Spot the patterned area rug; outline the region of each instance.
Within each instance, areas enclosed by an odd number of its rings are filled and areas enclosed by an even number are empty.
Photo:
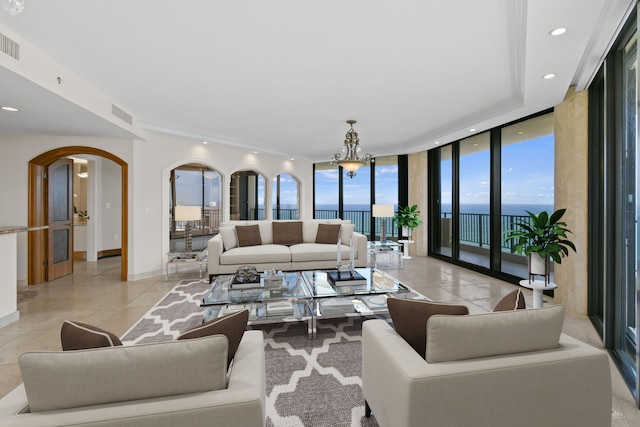
[[[318,322],[316,340],[308,340],[306,322],[278,323],[253,327],[265,331],[266,384],[267,427],[292,427],[317,426],[321,427],[360,426],[370,427],[378,425],[373,415],[365,419],[361,383],[361,324],[367,318],[350,317],[340,320]],[[210,286],[207,279],[188,281],[181,281],[128,331],[123,335],[122,340],[125,345],[166,341],[175,339],[180,333],[201,323],[204,311],[199,303]],[[612,410],[612,427],[628,425],[623,414]]]
[[[307,339],[307,322],[291,322],[257,326],[252,329],[263,329],[265,336],[267,426],[279,427],[284,426],[378,426],[373,416],[368,419],[364,417],[364,403],[361,386],[361,325],[364,318],[350,317],[339,320],[318,322],[316,340]],[[181,281],[128,331],[122,337],[123,344],[128,345],[173,340],[182,332],[202,322],[204,310],[199,303],[210,286],[207,280]]]

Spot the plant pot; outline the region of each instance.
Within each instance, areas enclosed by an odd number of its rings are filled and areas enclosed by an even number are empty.
[[[531,282],[535,280],[535,276],[543,276],[545,284],[547,284],[551,281],[549,280],[550,272],[550,258],[547,256],[543,258],[539,254],[535,253],[530,253],[528,259],[529,281]]]
[[[402,234],[405,239],[410,240],[411,236],[411,229],[407,227],[402,227]]]

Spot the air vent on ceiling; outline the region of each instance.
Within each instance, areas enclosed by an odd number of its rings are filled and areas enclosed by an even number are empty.
[[[112,114],[122,120],[131,125],[133,124],[133,120],[132,116],[120,108],[112,104]]]
[[[20,59],[20,46],[18,43],[4,35],[5,34],[0,33],[0,51],[6,54],[19,61]]]

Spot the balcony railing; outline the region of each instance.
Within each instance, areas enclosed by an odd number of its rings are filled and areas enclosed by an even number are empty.
[[[468,213],[460,213],[459,220],[459,237],[460,243],[480,247],[488,247],[490,244],[490,214]],[[501,246],[502,250],[511,252],[515,243],[513,240],[505,241],[505,231],[514,229],[516,223],[525,222],[530,222],[530,217],[527,215],[501,215]],[[452,219],[452,213],[450,212],[441,212],[441,219]]]

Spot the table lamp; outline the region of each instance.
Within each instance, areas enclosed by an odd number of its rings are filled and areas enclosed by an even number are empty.
[[[197,221],[201,220],[201,206],[175,206],[174,211],[174,221],[185,221],[185,252],[192,252],[191,221]]]
[[[380,242],[382,243],[386,242],[386,218],[394,217],[394,205],[390,204],[372,204],[372,216],[375,218],[381,218],[381,225]]]

